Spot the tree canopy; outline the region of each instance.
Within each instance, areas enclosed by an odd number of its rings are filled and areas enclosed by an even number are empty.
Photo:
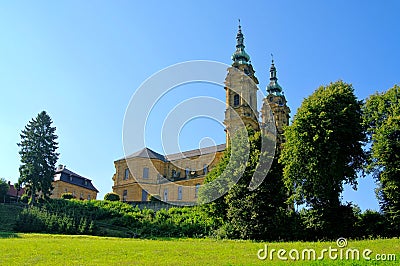
[[[55,171],[55,166],[59,155],[56,151],[58,147],[58,143],[56,142],[57,136],[55,133],[56,128],[52,126],[52,121],[49,115],[44,111],[42,111],[25,126],[20,135],[21,137],[21,142],[17,144],[21,148],[19,152],[21,159],[21,164],[19,169],[20,175],[19,184],[25,184],[32,204],[36,201],[37,197],[44,199],[51,195],[52,187]]]
[[[362,122],[361,102],[357,100],[352,86],[340,81],[318,88],[312,95],[305,99],[294,117],[292,124],[286,128],[284,134],[286,141],[279,161],[284,165],[284,180],[286,187],[292,191],[290,199],[300,204],[305,204],[320,212],[322,218],[327,226],[335,227],[334,223],[338,216],[337,211],[340,205],[340,195],[343,190],[343,184],[349,184],[356,188],[357,182],[357,174],[363,167],[365,160],[365,154],[362,148],[366,139]]]
[[[371,144],[367,169],[368,171],[372,172],[380,184],[377,191],[380,202],[381,208],[388,218],[392,226],[396,231],[400,232],[400,86],[395,86],[386,92],[373,94],[366,101],[364,107],[364,122],[367,128],[368,138]]]
[[[247,127],[247,132],[236,132],[232,142],[219,164],[208,174],[205,181],[206,185],[200,190],[199,197],[201,198],[215,195],[214,191],[227,193],[221,197],[207,204],[206,208],[211,215],[215,218],[219,218],[223,221],[222,227],[225,231],[226,236],[235,238],[250,239],[277,239],[285,237],[283,221],[285,217],[287,208],[285,202],[287,198],[287,191],[284,186],[282,179],[282,169],[276,160],[272,164],[272,168],[260,166],[273,158],[273,150],[262,151],[261,147],[262,141],[271,141],[267,138],[263,138],[262,133]],[[260,176],[265,178],[257,188],[253,189],[251,184],[256,170]]]

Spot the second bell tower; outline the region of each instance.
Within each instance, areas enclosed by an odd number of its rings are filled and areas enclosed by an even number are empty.
[[[283,135],[284,127],[289,125],[290,109],[287,105],[287,101],[283,92],[282,87],[278,84],[277,73],[273,58],[270,69],[270,82],[266,89],[268,94],[263,100],[262,113],[262,124],[266,126],[269,122],[268,119],[273,115],[275,123],[277,140],[277,152],[279,152],[281,145],[284,141]]]

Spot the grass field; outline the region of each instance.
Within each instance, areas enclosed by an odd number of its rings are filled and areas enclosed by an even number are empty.
[[[267,244],[268,250],[275,249],[286,249],[286,257],[291,249],[297,249],[301,253],[303,249],[315,249],[318,257],[322,249],[331,247],[338,248],[336,242],[322,242],[310,243],[304,242],[282,243],[260,243],[248,241],[228,241],[208,239],[160,239],[156,240],[107,238],[88,236],[76,236],[29,234],[0,233],[0,265],[272,265],[286,265],[294,262],[290,259],[286,261],[278,260],[277,252],[273,253],[273,259],[259,260],[256,253]],[[359,249],[361,254],[367,248],[374,252],[368,256],[374,259],[376,254],[396,254],[397,261],[367,261],[363,259],[357,260],[330,260],[327,253],[322,261],[300,260],[295,265],[397,265],[400,259],[400,239],[394,239],[382,240],[349,241],[347,247],[342,249],[344,253],[347,248]]]

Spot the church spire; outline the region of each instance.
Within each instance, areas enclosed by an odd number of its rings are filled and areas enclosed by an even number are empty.
[[[268,93],[278,95],[276,96],[282,95],[282,89],[280,85],[278,84],[277,79],[278,81],[277,77],[276,73],[277,73],[274,63],[273,55],[271,53],[272,61],[270,69],[270,82],[268,86],[267,87],[267,91]]]
[[[240,23],[240,19],[239,18],[238,32],[236,38],[237,39],[236,50],[232,56],[232,61],[233,59],[234,63],[243,64],[248,64],[250,60],[250,56],[245,52],[244,47],[245,49],[244,41],[244,37],[242,32]]]
[[[277,80],[276,73],[276,68],[274,64],[273,54],[271,54],[272,60],[271,66],[270,69],[270,81],[274,81],[276,84]]]

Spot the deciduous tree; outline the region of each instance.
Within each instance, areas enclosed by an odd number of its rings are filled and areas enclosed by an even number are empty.
[[[370,155],[367,170],[373,173],[379,183],[377,191],[380,202],[381,209],[386,215],[392,228],[398,233],[400,230],[400,86],[395,86],[386,92],[373,94],[366,101],[364,107],[364,122],[367,127],[368,139],[371,143],[370,150]]]
[[[365,154],[362,148],[366,139],[362,121],[361,102],[357,100],[352,85],[340,81],[318,88],[312,95],[305,99],[294,117],[293,123],[285,129],[284,134],[286,141],[279,161],[284,165],[284,180],[286,187],[292,191],[290,199],[300,204],[304,203],[312,208],[321,220],[319,230],[329,237],[336,237],[340,232],[340,228],[343,228],[339,215],[341,207],[340,196],[344,184],[349,184],[356,188],[357,184],[357,174],[363,167],[365,160]]]
[[[207,184],[213,184],[211,187],[205,186],[201,192],[200,196],[214,195],[213,191],[221,192],[225,188],[229,188],[226,195],[208,204],[209,213],[215,217],[223,219],[222,230],[225,235],[233,238],[275,240],[282,238],[287,238],[285,224],[287,216],[287,206],[285,202],[287,198],[287,191],[284,186],[282,178],[282,169],[276,159],[268,173],[268,167],[257,167],[266,162],[260,162],[260,158],[268,160],[268,156],[273,157],[272,150],[262,151],[261,147],[262,133],[248,128],[246,133],[238,132],[232,140],[231,150],[229,148],[230,156],[225,155],[216,168],[210,172],[206,179]],[[264,181],[255,189],[250,188],[251,181],[256,170],[259,175],[265,177]],[[263,141],[269,141],[266,137]]]

